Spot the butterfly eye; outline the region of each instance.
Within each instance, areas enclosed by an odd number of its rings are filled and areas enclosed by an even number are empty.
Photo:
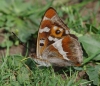
[[[61,31],[60,30],[56,30],[55,34],[56,32],[56,34],[60,34]]]

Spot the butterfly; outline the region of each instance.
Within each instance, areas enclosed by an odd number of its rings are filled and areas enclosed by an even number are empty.
[[[40,65],[41,66],[47,66],[47,67],[52,65],[55,66],[63,67],[68,66],[80,66],[82,64],[83,58],[83,53],[79,40],[78,42],[78,38],[74,35],[69,33],[71,32],[70,31],[69,29],[60,18],[57,14],[56,10],[54,8],[50,7],[51,8],[48,8],[44,15],[39,28],[37,40],[37,46],[36,57],[34,57],[34,61]]]

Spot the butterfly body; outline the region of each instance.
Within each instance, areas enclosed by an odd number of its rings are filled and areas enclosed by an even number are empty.
[[[74,35],[70,34],[69,28],[68,28],[58,16],[56,12],[53,8],[50,7],[46,12],[44,16],[42,21],[41,22],[40,27],[38,32],[37,45],[37,54],[36,58],[34,58],[35,61],[42,66],[51,66],[49,65],[58,66],[72,66],[72,65],[76,66],[80,66],[82,62],[83,58],[83,53],[79,42],[78,41],[77,37]]]

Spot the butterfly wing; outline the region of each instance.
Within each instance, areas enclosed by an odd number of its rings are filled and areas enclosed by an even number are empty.
[[[52,44],[45,49],[43,53],[42,57],[44,57],[44,59],[45,59],[53,65],[56,66],[72,66],[72,65],[76,66],[80,66],[82,62],[83,58],[83,56],[82,58],[83,54],[80,44],[77,39],[74,38],[70,35],[68,35],[66,36]]]
[[[33,59],[39,64],[43,66],[50,66],[51,64],[55,66],[69,66],[74,65],[78,66],[81,65],[82,59],[83,59],[82,57],[83,53],[79,42],[78,41],[76,36],[71,34],[70,33],[68,28],[58,16],[56,12],[53,8],[50,7],[46,12],[44,15],[43,19],[42,19],[38,33],[37,44],[37,54],[36,58]]]
[[[46,12],[41,22],[40,27],[38,32],[37,45],[37,57],[39,57],[40,59],[40,57],[45,49],[46,49],[46,47],[58,40],[60,39],[67,34],[69,34],[69,29],[68,28],[58,16],[55,10],[51,7],[46,11]]]

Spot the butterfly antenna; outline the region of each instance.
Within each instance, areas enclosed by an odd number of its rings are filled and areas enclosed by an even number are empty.
[[[17,36],[14,32],[12,32],[15,37],[17,37],[17,38],[22,45],[27,48],[29,52],[31,52],[30,56],[34,57],[32,56],[36,57],[36,54],[32,52],[34,51],[30,51],[32,50],[27,46],[24,45],[24,44]]]
[[[28,49],[30,48],[29,47],[25,46],[21,40],[20,40],[14,32],[12,32],[15,37],[17,37],[17,38],[22,45]],[[31,50],[29,50],[29,51],[30,51]]]

